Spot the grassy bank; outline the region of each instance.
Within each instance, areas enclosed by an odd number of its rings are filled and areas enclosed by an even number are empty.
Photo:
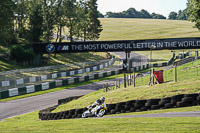
[[[64,111],[69,109],[73,109],[74,107],[79,108],[87,107],[87,106],[92,104],[96,99],[102,97],[103,95],[106,99],[106,103],[108,104],[113,103],[122,102],[130,100],[138,100],[147,99],[160,98],[169,97],[175,95],[181,94],[200,93],[200,78],[198,73],[197,72],[197,68],[199,68],[199,64],[198,60],[193,62],[189,63],[182,66],[178,67],[178,82],[174,82],[174,70],[168,70],[164,73],[164,77],[165,83],[161,84],[157,84],[153,86],[148,86],[149,78],[149,76],[144,77],[142,78],[138,78],[136,81],[136,87],[130,86],[126,88],[123,88],[123,84],[120,89],[114,90],[115,91],[104,92],[103,89],[89,94],[77,100],[72,101],[66,104],[60,106],[54,111],[57,112]]]
[[[178,117],[172,118],[143,118],[145,117],[139,118],[120,118],[98,119],[78,119],[66,120],[46,121],[42,121],[38,119],[38,115],[36,114],[39,112],[34,112],[32,113],[31,113],[15,117],[16,118],[7,119],[3,121],[0,122],[0,129],[1,133],[8,133],[12,132],[19,133],[25,132],[34,133],[38,132],[39,133],[47,133],[45,132],[53,133],[57,132],[58,133],[64,133],[68,132],[73,133],[82,132],[86,133],[91,132],[89,133],[98,132],[142,132],[140,133],[148,132],[146,133],[153,132],[171,132],[185,133],[192,132],[199,132],[200,128],[199,124],[200,118],[200,117],[182,117],[176,118]],[[150,112],[154,114],[154,111]]]

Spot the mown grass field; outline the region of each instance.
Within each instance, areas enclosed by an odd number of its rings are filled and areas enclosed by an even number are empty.
[[[103,26],[103,30],[101,34],[101,36],[99,40],[129,40],[154,39],[171,38],[192,37],[199,37],[200,33],[197,28],[193,28],[194,24],[188,21],[167,20],[146,19],[136,19],[116,18],[101,18],[100,20]]]
[[[10,132],[17,133],[47,133],[45,132],[52,133],[88,133],[101,132],[108,133],[112,132],[117,133],[117,132],[124,133],[147,133],[152,132],[161,133],[165,132],[170,133],[184,133],[199,132],[200,128],[199,124],[200,118],[200,117],[182,117],[176,118],[178,117],[170,118],[143,118],[145,117],[139,118],[122,118],[92,119],[77,119],[67,120],[45,121],[40,121],[37,116],[37,112],[27,114],[23,115],[10,119],[8,119],[2,122],[0,122],[0,129],[1,133],[12,133]]]
[[[137,19],[117,18],[101,18],[100,20],[103,26],[103,30],[101,34],[100,40],[104,41],[105,40],[132,40],[153,39],[157,39],[172,38],[193,37],[200,37],[200,33],[197,28],[194,28],[194,23],[192,23],[188,21],[166,20],[145,19]],[[158,63],[168,61],[171,57],[172,55],[171,50],[164,50],[160,51],[153,51],[153,60],[151,60],[155,63]],[[135,53],[139,53],[149,57],[150,53],[149,51],[138,51]],[[179,51],[178,49],[175,54],[178,55]],[[187,51],[189,50],[184,50]]]

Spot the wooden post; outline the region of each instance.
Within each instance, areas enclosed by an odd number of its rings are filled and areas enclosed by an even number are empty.
[[[175,64],[175,82],[177,82],[177,64]]]
[[[130,85],[134,84],[133,83],[133,77],[130,72]]]
[[[124,73],[124,88],[126,88],[126,73]]]
[[[120,79],[118,80],[119,86],[120,89]]]
[[[127,81],[128,87],[130,85],[129,82],[129,74],[127,74]]]
[[[118,85],[117,87],[117,82],[116,80],[115,85],[117,91],[117,89]]]
[[[108,90],[108,83],[106,83],[106,93]]]
[[[135,72],[133,72],[133,86],[135,87],[136,86],[135,81]]]
[[[152,76],[153,80],[152,78],[152,84],[154,84],[154,69],[152,67]]]

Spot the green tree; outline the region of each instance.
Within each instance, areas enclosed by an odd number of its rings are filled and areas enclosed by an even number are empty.
[[[172,20],[176,20],[177,19],[177,15],[179,15],[175,12],[170,12],[169,17],[168,15],[168,19]]]
[[[62,32],[64,27],[66,23],[66,21],[64,11],[63,0],[57,0],[56,7],[56,13],[57,19],[56,23],[57,27],[57,34],[56,43],[59,39],[59,42],[62,42]]]
[[[186,10],[181,11],[183,10],[179,10],[177,17],[177,20],[187,20],[186,11]]]
[[[147,10],[142,9],[140,12],[142,18],[152,18],[152,16],[148,13],[150,12],[145,11]]]
[[[78,4],[77,2],[77,23],[75,27],[76,27],[76,37],[78,37],[79,39],[79,37],[84,39],[85,42],[88,38],[89,40],[88,36],[88,32],[89,18],[88,12],[89,8],[88,5],[88,1],[82,0],[80,0]]]
[[[15,11],[17,18],[16,16],[17,27],[18,35],[20,38],[24,38],[26,35],[26,27],[27,17],[28,19],[27,14],[27,9],[29,1],[30,0],[15,0],[16,7]]]
[[[0,13],[0,45],[5,45],[11,43],[14,38],[15,38],[14,35],[14,13],[15,5],[13,1],[11,0],[1,0],[0,3],[0,10],[1,8]]]
[[[89,12],[88,11],[89,18],[88,33],[89,34],[88,38],[91,40],[95,40],[99,38],[100,36],[101,31],[103,30],[102,27],[102,26],[98,18],[97,4],[97,0],[91,0],[88,2]]]
[[[28,8],[29,25],[28,26],[29,30],[28,28],[28,35],[27,39],[32,43],[36,42],[40,42],[40,38],[42,37],[43,33],[43,22],[42,9],[42,5],[40,1],[36,0],[37,1],[30,1]]]
[[[167,18],[162,15],[154,13],[151,14],[151,15],[153,19],[165,19]]]
[[[104,18],[104,15],[100,12],[98,10],[98,14],[99,18]]]
[[[134,9],[136,8],[129,8],[128,10],[124,12],[126,18],[141,18],[142,17],[140,13],[139,12]]]
[[[74,28],[77,23],[77,19],[76,8],[76,0],[64,0],[63,3],[64,9],[64,13],[66,17],[66,26],[68,27],[69,31],[70,42],[73,42],[73,37],[76,33],[76,32],[75,28]]]
[[[56,15],[56,5],[55,7],[57,0],[42,0],[42,6],[43,12],[42,10],[43,20],[43,28],[44,32],[43,32],[45,40],[45,42],[49,43],[52,39],[54,27],[56,23],[57,20]]]
[[[187,10],[188,20],[189,20],[195,23],[195,25],[200,31],[200,6],[199,2],[200,2],[199,0],[188,0],[187,6]]]

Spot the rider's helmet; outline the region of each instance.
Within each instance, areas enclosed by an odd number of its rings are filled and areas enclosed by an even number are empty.
[[[102,97],[100,99],[103,104],[105,100],[105,99],[106,98]]]

